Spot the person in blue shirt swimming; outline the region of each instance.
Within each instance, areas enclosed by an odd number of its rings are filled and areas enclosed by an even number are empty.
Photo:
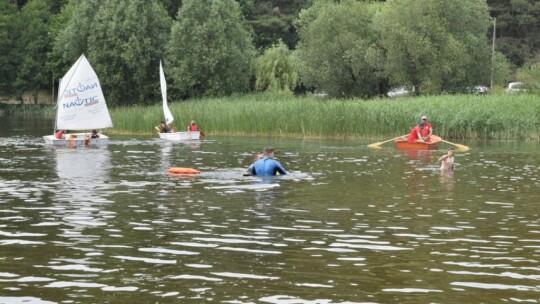
[[[274,151],[272,147],[265,147],[263,150],[263,156],[258,160],[254,163],[251,169],[251,174],[261,176],[276,175],[278,172],[281,176],[287,174],[287,172],[281,164],[277,161],[273,159],[274,155]]]

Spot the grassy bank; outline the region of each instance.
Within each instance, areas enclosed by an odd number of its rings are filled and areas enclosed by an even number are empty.
[[[332,137],[383,138],[406,134],[423,114],[428,115],[436,133],[448,139],[527,139],[538,140],[540,131],[540,98],[536,95],[509,95],[505,94],[482,96],[467,95],[429,96],[391,100],[385,99],[364,101],[360,100],[322,100],[311,97],[295,97],[288,95],[254,94],[223,98],[213,98],[171,103],[170,108],[176,119],[174,123],[180,131],[185,129],[191,119],[195,120],[208,134],[292,136],[317,137]],[[163,117],[161,104],[155,106],[143,107],[118,108],[110,110],[115,127],[113,132],[150,134]]]
[[[55,110],[54,105],[42,104],[10,104],[0,103],[0,113],[13,114],[33,114],[52,113],[54,116]]]

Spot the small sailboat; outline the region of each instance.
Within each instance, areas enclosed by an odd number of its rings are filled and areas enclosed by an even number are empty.
[[[165,121],[168,126],[175,120],[168,106],[167,97],[167,86],[165,76],[163,70],[161,60],[160,63],[160,83],[163,102],[163,110],[165,118]],[[185,131],[181,132],[172,132],[166,133],[160,132],[158,133],[161,139],[173,141],[196,140],[200,139],[200,131]]]
[[[83,53],[61,80],[59,85],[55,124],[55,130],[92,130],[113,127],[112,122],[100,84],[98,77]],[[42,136],[46,144],[56,146],[68,146],[72,147],[85,145],[100,146],[104,146],[108,144],[108,137],[100,133],[97,138],[92,138],[91,133],[73,133],[63,134],[59,139],[55,134]]]

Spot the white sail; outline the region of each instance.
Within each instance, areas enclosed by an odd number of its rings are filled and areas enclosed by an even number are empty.
[[[165,118],[165,122],[169,125],[174,121],[174,118],[168,106],[167,99],[167,86],[164,73],[163,70],[161,60],[160,62],[160,80],[161,90],[163,102],[163,109]]]
[[[61,80],[59,88],[56,129],[79,130],[100,129],[113,127],[112,123],[98,77],[86,58],[83,54],[69,70]]]

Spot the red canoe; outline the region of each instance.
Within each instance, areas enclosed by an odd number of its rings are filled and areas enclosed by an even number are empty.
[[[401,150],[433,150],[438,148],[438,144],[441,142],[441,138],[437,136],[433,135],[432,135],[429,142],[409,142],[405,139],[399,139],[395,140],[398,149]]]

